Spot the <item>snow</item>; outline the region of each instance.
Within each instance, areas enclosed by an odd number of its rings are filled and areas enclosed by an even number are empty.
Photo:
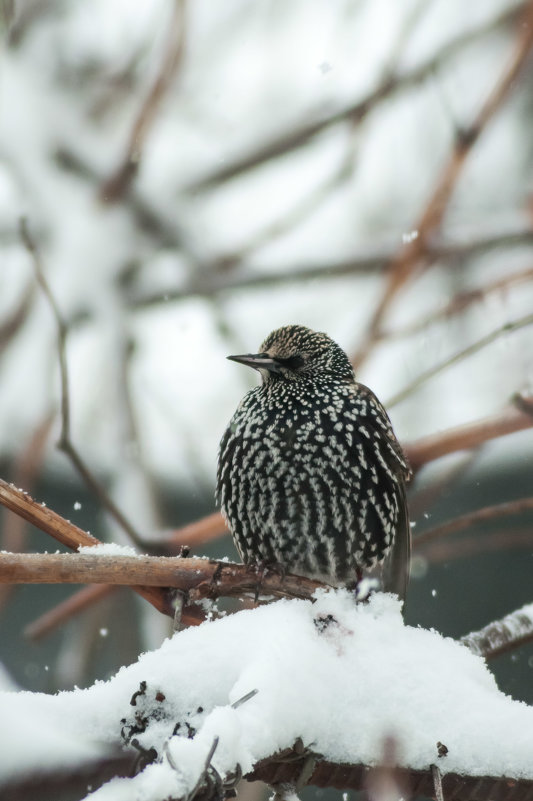
[[[143,749],[156,748],[159,760],[133,778],[115,779],[90,795],[91,801],[119,801],[124,798],[148,801],[181,796],[192,791],[216,741],[212,764],[222,777],[231,775],[239,764],[245,774],[260,760],[292,745],[300,737],[304,745],[332,762],[378,764],[386,737],[395,737],[401,764],[422,770],[438,760],[437,742],[445,743],[449,754],[437,761],[442,772],[533,778],[533,708],[502,694],[483,660],[462,645],[435,632],[405,625],[397,598],[377,593],[366,604],[355,604],[347,590],[317,592],[316,601],[282,600],[176,633],[157,650],[143,654],[135,664],[123,668],[109,681],[55,695],[1,692],[2,709],[7,711],[2,731],[18,732],[9,742],[10,758],[1,762],[0,781],[12,778],[24,761],[24,770],[93,755],[100,749],[119,743],[121,727],[126,736],[139,714],[148,719],[145,731],[133,733]],[[63,737],[71,744],[68,749],[52,747],[54,737]]]
[[[132,546],[122,545],[115,543],[102,543],[92,546],[78,546],[78,553],[84,554],[88,554],[92,556],[102,555],[109,556],[139,556],[139,554]]]

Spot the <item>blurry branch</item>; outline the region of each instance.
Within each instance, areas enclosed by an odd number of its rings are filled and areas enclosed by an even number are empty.
[[[384,271],[395,252],[394,242],[390,241],[385,245],[369,248],[349,258],[310,265],[288,265],[283,270],[267,268],[234,272],[229,276],[224,274],[228,266],[232,267],[262,243],[260,238],[247,245],[241,250],[219,257],[203,267],[200,276],[196,272],[190,283],[179,289],[172,287],[152,293],[131,297],[130,304],[134,307],[143,307],[187,299],[193,296],[209,297],[237,289],[254,289],[323,278],[329,279],[340,278],[351,275],[375,275]],[[428,241],[427,252],[430,260],[458,258],[492,248],[533,243],[533,227],[511,225],[495,233],[484,225],[481,231],[468,231],[469,239],[465,242],[465,235],[432,236]],[[384,334],[380,332],[380,336],[397,336],[395,331]],[[512,276],[508,280],[509,285],[513,283]],[[515,283],[520,280],[517,273]]]
[[[199,546],[218,538],[222,535],[228,533],[228,528],[220,513],[216,512],[199,520],[184,526],[171,532],[169,536],[162,540],[159,540],[162,546],[182,547],[186,546],[192,548]]]
[[[36,641],[45,636],[81,612],[114,593],[117,588],[112,585],[93,585],[89,584],[42,615],[25,627],[24,636],[31,640]]]
[[[142,584],[144,588],[173,588],[183,591],[192,602],[206,598],[232,597],[247,593],[255,593],[260,587],[261,595],[283,597],[311,598],[317,588],[327,586],[320,582],[290,574],[282,576],[273,572],[260,578],[255,570],[245,565],[214,561],[198,557],[189,558],[173,557],[93,555],[84,553],[72,554],[54,554],[42,553],[22,554],[0,553],[0,583],[76,583],[111,584],[129,586]]]
[[[422,558],[425,562],[433,564],[465,559],[482,554],[493,553],[518,549],[531,551],[533,544],[533,531],[531,527],[522,528],[506,527],[502,530],[485,532],[474,535],[463,535],[460,539],[447,540],[435,539],[417,545],[416,538],[413,544],[413,548]]]
[[[416,547],[431,540],[452,534],[483,522],[497,520],[503,517],[519,514],[525,511],[533,510],[533,498],[529,497],[509,502],[488,506],[470,513],[460,516],[446,523],[430,529],[415,537],[414,547]]]
[[[174,78],[183,58],[185,39],[185,0],[174,0],[172,17],[169,27],[167,40],[159,71],[138,113],[131,130],[128,145],[122,162],[112,175],[101,185],[100,196],[104,202],[111,203],[120,200],[127,192],[137,172],[143,148],[150,129],[154,122],[160,105]]]
[[[488,295],[507,289],[518,284],[533,280],[533,267],[503,277],[478,288],[458,293],[447,304],[410,324],[403,327],[381,332],[380,338],[395,338],[413,335],[427,329],[436,322],[449,319],[453,316],[462,312],[470,306],[486,299]]]
[[[449,367],[478,352],[504,335],[528,326],[533,324],[533,313],[513,321],[506,323],[478,340],[467,347],[420,374],[417,378],[389,399],[386,405],[389,408],[401,402],[411,395],[423,384]]]
[[[32,259],[37,279],[49,303],[57,328],[58,350],[61,392],[61,429],[60,436],[57,446],[69,459],[87,486],[103,506],[126,532],[135,544],[139,545],[141,541],[141,536],[117,506],[105,489],[96,479],[72,443],[70,419],[69,380],[66,352],[66,343],[68,328],[60,312],[57,304],[46,279],[39,251],[29,231],[26,221],[23,217],[20,221],[20,231],[22,240]]]
[[[460,426],[426,437],[404,446],[404,450],[415,473],[423,466],[428,463],[449,454],[478,447],[488,441],[503,436],[533,427],[533,397],[526,397],[518,395],[513,398],[512,405],[503,410],[500,414]]]
[[[183,244],[178,225],[175,219],[164,219],[161,213],[156,209],[136,190],[135,186],[131,186],[127,195],[123,199],[123,204],[130,212],[138,229],[157,240],[159,247],[181,248]],[[54,159],[60,168],[89,182],[99,184],[105,180],[98,170],[87,162],[84,157],[74,151],[67,146],[59,146],[54,154]]]
[[[533,4],[531,0],[524,8],[524,15],[517,30],[514,52],[476,117],[468,128],[458,132],[452,153],[437,179],[435,186],[418,221],[412,226],[417,235],[399,250],[388,266],[388,276],[382,296],[370,320],[362,343],[351,361],[359,366],[368,355],[380,336],[386,314],[398,293],[410,279],[415,271],[427,262],[427,248],[429,237],[440,225],[457,182],[468,157],[488,124],[501,107],[514,87],[533,46]]]
[[[533,604],[529,604],[496,621],[491,623],[479,631],[470,633],[461,638],[461,642],[476,654],[489,659],[507,652],[533,640]]]
[[[37,503],[27,493],[0,479],[0,504],[9,509],[72,550],[77,550],[80,546],[92,546],[101,544],[99,540],[62,517],[42,504]],[[147,600],[161,612],[172,617],[174,613],[171,593],[160,588],[135,586],[131,588]],[[86,581],[90,583],[94,583],[88,574]]]
[[[464,32],[451,42],[446,44],[426,61],[404,73],[398,75],[387,73],[378,86],[365,97],[346,106],[333,113],[317,116],[314,120],[291,124],[290,130],[285,131],[246,155],[241,156],[205,177],[191,183],[186,189],[193,192],[205,190],[234,178],[275,158],[290,153],[332,126],[348,121],[354,124],[359,122],[380,102],[395,92],[409,89],[422,82],[432,74],[464,46],[491,31],[515,19],[525,3],[511,8],[507,8],[497,16],[478,28]]]
[[[30,281],[18,304],[12,313],[0,325],[0,354],[2,353],[25,322],[27,318],[35,297],[35,285],[34,281]]]

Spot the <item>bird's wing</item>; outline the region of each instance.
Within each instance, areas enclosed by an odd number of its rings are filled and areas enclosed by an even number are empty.
[[[398,526],[391,549],[386,557],[382,566],[382,583],[384,591],[397,594],[401,600],[405,600],[410,574],[411,544],[411,531],[406,496],[405,486],[402,485],[401,490]]]

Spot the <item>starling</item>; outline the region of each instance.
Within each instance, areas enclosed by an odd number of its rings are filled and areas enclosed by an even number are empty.
[[[244,563],[279,567],[288,572],[319,579],[333,585],[355,585],[364,573],[380,568],[383,589],[404,598],[408,581],[411,540],[405,489],[410,470],[383,406],[369,388],[357,382],[346,353],[328,336],[299,325],[289,325],[273,331],[262,344],[259,353],[227,357],[232,360],[259,370],[263,382],[244,396],[221,440],[217,476],[217,500],[229,525],[237,549]]]

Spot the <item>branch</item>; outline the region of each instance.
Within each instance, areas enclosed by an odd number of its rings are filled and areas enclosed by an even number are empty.
[[[53,537],[67,547],[76,550],[80,545],[87,546],[101,544],[99,540],[63,518],[58,514],[45,506],[36,502],[27,493],[0,479],[0,503],[38,528]],[[132,587],[132,589],[146,599],[161,612],[170,616],[174,616],[172,593],[152,587]]]
[[[427,562],[431,564],[446,562],[468,558],[482,554],[495,553],[517,549],[531,551],[533,543],[533,532],[531,527],[506,527],[502,530],[491,531],[473,535],[464,535],[460,538],[452,541],[448,540],[436,539],[423,543],[419,546],[416,545],[416,537],[413,547],[423,558]]]
[[[448,319],[463,311],[475,303],[484,301],[488,295],[511,287],[515,285],[533,280],[533,267],[503,277],[478,288],[458,293],[445,305],[418,319],[412,323],[403,327],[384,331],[380,334],[380,339],[386,339],[411,336],[425,330],[437,322]]]
[[[70,425],[69,375],[66,354],[66,341],[68,329],[46,279],[40,254],[36,244],[28,229],[27,221],[21,217],[20,224],[20,230],[21,238],[32,259],[36,277],[48,301],[57,327],[58,349],[61,391],[61,431],[57,447],[65,453],[85,483],[102,505],[121,526],[135,544],[140,545],[142,539],[140,535],[114,502],[101,483],[98,482],[72,443]]]
[[[461,642],[475,653],[488,659],[498,656],[533,640],[533,604],[529,604],[521,608],[475,632],[470,633],[461,638]]]
[[[70,619],[96,603],[114,593],[117,587],[113,585],[93,585],[89,584],[52,608],[27,625],[24,630],[24,636],[31,640],[36,641],[47,635]]]
[[[170,86],[183,59],[185,40],[185,0],[174,0],[173,14],[170,22],[168,36],[160,68],[155,80],[142,104],[132,127],[125,155],[120,165],[101,187],[100,196],[104,202],[111,203],[118,201],[127,193],[138,169],[142,153],[150,128],[153,124],[162,101]]]
[[[533,397],[527,397],[517,396],[512,404],[500,414],[454,428],[421,439],[405,446],[404,450],[415,473],[424,465],[448,454],[477,447],[492,439],[533,427]]]
[[[530,314],[516,320],[506,323],[478,340],[467,347],[430,368],[422,373],[402,390],[389,399],[386,405],[389,408],[401,402],[411,395],[422,385],[432,378],[451,366],[478,352],[504,335],[516,331],[533,324],[533,314]]]
[[[373,275],[383,272],[397,251],[392,241],[387,241],[378,246],[373,246],[348,258],[323,263],[287,265],[283,270],[265,267],[260,271],[236,270],[227,276],[227,265],[233,266],[250,251],[251,245],[246,246],[239,251],[221,256],[204,266],[200,276],[195,274],[189,284],[179,290],[172,287],[131,297],[129,303],[134,308],[142,308],[163,303],[176,302],[195,296],[210,298],[225,292],[245,289],[252,290],[268,286],[277,286],[322,278],[335,279],[351,275]],[[513,228],[497,232],[484,230],[476,235],[471,235],[467,243],[463,240],[465,235],[432,237],[428,242],[427,253],[431,260],[456,258],[499,246],[512,246],[533,241],[533,229],[529,227]],[[379,338],[402,335],[404,331],[379,333]],[[512,276],[502,282],[512,283]],[[254,242],[254,246],[262,243],[260,239]]]
[[[526,801],[530,798],[533,787],[533,780],[527,779],[516,780],[509,777],[467,776],[449,772],[442,775],[442,788],[444,797],[456,801],[486,801],[490,799],[505,801],[512,796],[517,801]],[[270,785],[295,785],[304,767],[307,756],[300,756],[291,748],[256,763],[252,771],[244,777],[249,781],[262,781]],[[316,766],[307,783],[317,787],[359,791],[365,789],[369,767],[364,765],[336,764],[322,759],[316,754]],[[424,770],[407,769],[398,767],[394,773],[398,786],[410,788],[408,792],[401,793],[403,798],[435,798],[432,768]]]
[[[287,154],[300,147],[325,130],[342,122],[350,121],[355,124],[360,121],[380,102],[395,92],[408,90],[420,83],[430,76],[448,59],[466,45],[488,32],[515,19],[526,4],[521,4],[511,9],[507,8],[497,16],[478,28],[464,32],[451,42],[447,43],[426,61],[401,75],[386,75],[375,89],[370,92],[367,96],[348,105],[331,114],[317,115],[314,120],[291,124],[289,131],[284,131],[270,141],[214,171],[207,176],[191,183],[187,188],[191,192],[204,191],[238,176],[277,157]]]
[[[280,597],[311,598],[314,590],[327,585],[304,577],[288,574],[282,577],[276,573],[270,573],[259,579],[256,570],[243,565],[197,558],[135,556],[123,556],[80,554],[22,554],[0,553],[0,584],[73,583],[111,584],[129,586],[141,584],[145,587],[170,587],[186,593],[192,602],[205,598],[233,597],[248,593],[256,593],[260,583],[261,595]]]
[[[422,213],[413,228],[417,233],[417,237],[403,246],[389,265],[387,281],[381,298],[369,322],[366,334],[358,351],[353,358],[353,364],[360,366],[379,337],[385,316],[394,299],[426,257],[429,237],[440,226],[449,201],[468,157],[487,125],[501,107],[514,87],[533,45],[533,5],[531,1],[524,7],[524,17],[518,28],[514,52],[509,63],[505,67],[478,114],[469,127],[460,133],[448,160],[437,179],[434,189]]]
[[[533,498],[525,498],[496,505],[488,506],[470,513],[460,516],[448,522],[428,530],[415,537],[413,545],[417,547],[429,541],[463,530],[479,523],[497,519],[521,513],[525,511],[533,510]]]

